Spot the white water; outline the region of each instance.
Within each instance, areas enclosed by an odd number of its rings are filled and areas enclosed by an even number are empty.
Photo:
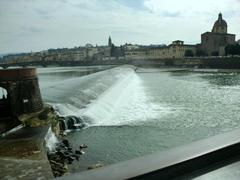
[[[83,115],[92,119],[92,124],[96,126],[101,126],[124,125],[128,125],[133,124],[138,122],[156,118],[170,112],[168,108],[162,107],[158,105],[151,103],[146,94],[140,78],[136,75],[134,71],[131,71],[119,80],[105,92],[94,102],[87,107]]]
[[[58,142],[58,140],[54,133],[52,131],[51,126],[48,131],[46,137],[45,135],[45,140],[46,146],[49,152],[51,152],[55,151],[56,145]]]
[[[90,126],[104,126],[125,125],[129,125],[161,117],[171,112],[170,108],[166,106],[158,104],[154,104],[149,100],[141,80],[135,72],[133,67],[129,66],[124,66],[100,72],[86,76],[67,80],[55,83],[47,87],[47,92],[53,94],[50,99],[53,101],[58,101],[51,103],[61,116],[67,116],[72,115],[82,117],[87,121],[86,123]],[[64,104],[60,102],[64,100]]]

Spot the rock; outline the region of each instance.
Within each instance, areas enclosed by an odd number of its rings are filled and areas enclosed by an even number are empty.
[[[75,153],[76,154],[82,155],[83,154],[82,151],[76,150]]]
[[[44,111],[42,112],[38,115],[38,118],[41,120],[46,120],[48,117],[48,113],[45,111]]]
[[[73,149],[70,147],[69,147],[67,149],[69,152],[73,152]]]
[[[63,168],[67,173],[68,169],[68,168],[66,164],[64,164]]]
[[[48,152],[48,157],[54,176],[57,177],[64,175],[68,172],[67,164],[72,164],[74,160],[79,161],[81,155],[85,153],[81,150],[84,148],[88,148],[86,144],[83,144],[79,146],[80,150],[74,150],[67,139],[63,139],[61,142],[56,145],[58,147],[54,148],[57,150],[54,152]],[[102,166],[99,164],[98,164],[91,167],[90,168],[94,169]]]
[[[63,141],[62,139],[62,143],[67,147],[71,146],[70,145],[68,140],[64,139]]]
[[[103,167],[103,165],[99,163],[88,167],[88,170],[95,169],[102,167]]]
[[[83,144],[79,146],[80,150],[88,147],[86,144]]]
[[[75,155],[72,156],[75,157],[75,158],[78,162],[80,158],[80,156],[75,154]]]
[[[70,153],[65,151],[64,154],[66,157],[70,155]]]
[[[50,162],[53,166],[53,167],[57,168],[55,167],[60,167],[64,165],[61,163],[56,162],[52,160]]]
[[[82,155],[86,153],[83,151],[81,151]]]
[[[70,156],[67,157],[68,163],[68,164],[72,164],[73,160],[74,162],[74,157]]]
[[[59,145],[59,149],[67,149],[69,147],[67,147],[62,143],[60,144]]]

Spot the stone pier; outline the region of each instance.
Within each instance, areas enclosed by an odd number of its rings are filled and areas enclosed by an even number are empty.
[[[52,171],[48,160],[45,145],[45,137],[51,126],[56,133],[58,125],[53,111],[50,106],[44,106],[42,100],[38,82],[37,72],[35,68],[20,68],[18,69],[8,69],[0,70],[0,173],[0,179],[52,179],[53,177]],[[20,127],[19,130],[8,133],[15,127]]]

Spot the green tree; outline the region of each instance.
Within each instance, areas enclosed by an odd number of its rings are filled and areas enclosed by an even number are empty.
[[[219,56],[219,52],[218,51],[214,51],[210,54],[213,56]]]
[[[226,46],[225,51],[226,55],[240,55],[240,45],[238,44],[232,44],[234,45],[230,45]]]
[[[204,50],[198,49],[197,48],[196,55],[196,56],[200,57],[203,56],[207,56],[206,52]]]
[[[193,57],[194,55],[192,50],[186,50],[185,53],[185,57]]]
[[[116,48],[114,44],[111,44],[110,56],[112,57],[116,56],[115,55]]]

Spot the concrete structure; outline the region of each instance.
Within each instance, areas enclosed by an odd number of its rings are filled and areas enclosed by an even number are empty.
[[[54,178],[51,167],[48,160],[46,153],[45,142],[45,137],[50,126],[46,126],[44,127],[33,128],[27,127],[23,128],[8,135],[0,138],[0,144],[0,179],[4,180],[9,179],[16,179],[20,180],[33,179],[45,180]]]
[[[23,69],[14,69],[0,70],[0,87],[5,90],[6,93],[5,96],[1,97],[0,102],[0,114],[9,115],[7,116],[17,117],[20,115],[28,113],[32,113],[37,112],[42,110],[43,106],[43,104],[41,96],[38,82],[37,73],[35,68],[27,68]]]
[[[235,42],[235,36],[237,35],[232,34],[228,34],[228,30],[227,32],[228,27],[226,21],[222,18],[222,14],[220,13],[218,17],[218,19],[214,24],[213,29],[212,27],[212,32],[207,32],[202,34],[201,37],[201,42],[200,49],[204,51],[208,56],[214,55],[215,56],[219,56],[217,55],[224,56],[225,54],[225,47],[230,44],[234,44]]]

